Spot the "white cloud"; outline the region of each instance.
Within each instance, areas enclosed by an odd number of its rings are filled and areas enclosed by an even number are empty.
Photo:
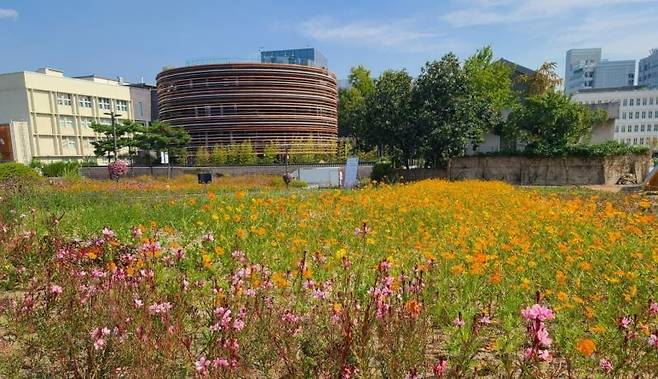
[[[452,45],[459,44],[455,39],[443,39],[441,34],[418,25],[414,20],[390,21],[363,21],[339,22],[333,18],[324,16],[314,18],[301,24],[300,32],[304,35],[319,41],[339,43],[349,45],[417,52],[449,48]]]
[[[0,19],[6,18],[10,18],[15,19],[18,17],[18,13],[15,9],[7,8],[0,8]]]
[[[482,25],[527,23],[538,20],[570,15],[578,11],[596,11],[606,9],[610,9],[615,6],[621,6],[625,9],[636,9],[635,4],[655,2],[655,0],[556,0],[549,1],[545,0],[469,0],[466,6],[440,17],[445,21],[454,26],[460,27]],[[616,14],[615,10],[609,14]]]

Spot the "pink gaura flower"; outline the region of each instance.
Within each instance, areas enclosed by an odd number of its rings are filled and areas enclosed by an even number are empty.
[[[106,239],[110,239],[115,237],[115,232],[108,227],[107,226],[102,229],[102,233],[103,235]]]
[[[209,232],[210,233],[205,234],[202,238],[203,241],[206,242],[213,242],[214,240],[214,236],[213,234]]]
[[[229,367],[229,363],[227,359],[223,358],[217,358],[212,361],[212,365],[215,367],[218,367],[225,368]]]
[[[165,314],[170,310],[171,310],[173,306],[170,302],[165,302],[161,303],[159,302],[149,306],[148,311],[151,315]]]
[[[629,327],[633,320],[629,317],[628,316],[624,316],[620,321],[620,324],[621,328],[626,329]]]
[[[60,286],[55,284],[51,284],[50,289],[50,293],[56,296],[57,296],[63,293],[63,288]]]
[[[607,359],[603,358],[599,360],[599,365],[602,371],[606,372],[604,373],[609,373],[613,370],[613,366],[611,362]]]
[[[655,316],[658,315],[658,302],[652,302],[649,307],[649,312],[651,316]]]
[[[653,347],[658,348],[658,334],[654,333],[652,334],[651,334],[648,340],[648,342],[649,346]]]
[[[533,306],[523,309],[521,313],[524,318],[529,321],[532,320],[537,320],[541,321],[554,319],[554,314],[552,310],[539,304],[534,304]]]
[[[453,320],[453,322],[452,322],[455,327],[460,328],[464,326],[465,324],[464,320],[462,318],[460,313],[458,316],[458,317]]]
[[[208,369],[211,363],[211,361],[207,359],[206,358],[205,356],[201,356],[195,363],[195,369],[199,374],[203,376],[207,376],[208,374]]]
[[[479,322],[482,324],[488,325],[492,323],[492,321],[490,317],[488,316],[484,316],[480,318]]]
[[[448,361],[444,358],[440,358],[432,367],[433,373],[436,378],[440,378],[441,377],[445,374],[447,366]]]

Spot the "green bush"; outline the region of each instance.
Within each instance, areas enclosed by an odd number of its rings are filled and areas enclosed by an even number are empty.
[[[80,163],[72,161],[59,161],[48,164],[41,165],[41,171],[43,176],[48,177],[63,177],[65,176],[70,177],[79,176]]]
[[[0,182],[5,182],[16,181],[25,182],[38,180],[39,177],[37,172],[33,169],[23,164],[19,163],[9,162],[11,163],[0,163]]]
[[[566,152],[566,155],[593,157],[613,156],[631,154],[646,154],[650,151],[648,147],[640,146],[633,146],[618,142],[619,141],[609,141],[599,144],[589,145],[578,145],[569,147]]]
[[[374,164],[371,175],[371,179],[374,181],[388,183],[395,182],[397,179],[393,166],[391,162],[386,160],[380,160]]]

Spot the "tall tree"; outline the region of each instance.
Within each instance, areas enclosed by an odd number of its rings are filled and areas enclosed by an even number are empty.
[[[477,144],[482,140],[484,135],[495,123],[496,115],[492,107],[487,106],[486,102],[473,91],[467,75],[455,54],[448,53],[438,61],[429,62],[423,67],[414,87],[413,100],[416,108],[419,128],[426,138],[425,155],[427,162],[436,165],[452,157],[462,155],[469,143]]]
[[[377,79],[373,94],[367,98],[367,119],[370,125],[368,132],[364,136],[367,144],[378,146],[380,150],[386,150],[396,162],[404,165],[408,168],[412,159],[416,157],[422,143],[422,135],[416,126],[413,106],[411,99],[413,84],[413,79],[405,70],[397,71],[390,70],[385,72]]]
[[[512,67],[501,61],[494,61],[494,54],[491,46],[487,46],[478,50],[474,54],[466,59],[463,66],[470,90],[476,96],[489,103],[493,110],[500,113],[504,110],[509,108],[515,103],[515,97],[512,87]]]
[[[339,136],[344,137],[350,136],[356,138],[358,143],[362,133],[367,129],[366,112],[366,99],[371,96],[374,90],[374,82],[371,77],[371,72],[363,66],[358,66],[352,67],[349,77],[350,88],[339,90]]]

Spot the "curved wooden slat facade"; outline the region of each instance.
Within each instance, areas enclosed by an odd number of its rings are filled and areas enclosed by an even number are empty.
[[[261,152],[266,143],[291,144],[291,153],[323,153],[335,151],[337,140],[337,82],[334,74],[323,68],[299,65],[253,63],[217,64],[182,67],[163,71],[156,76],[160,119],[176,126],[184,127],[192,137],[190,149],[206,146],[238,144],[247,140],[251,142],[257,152]]]

